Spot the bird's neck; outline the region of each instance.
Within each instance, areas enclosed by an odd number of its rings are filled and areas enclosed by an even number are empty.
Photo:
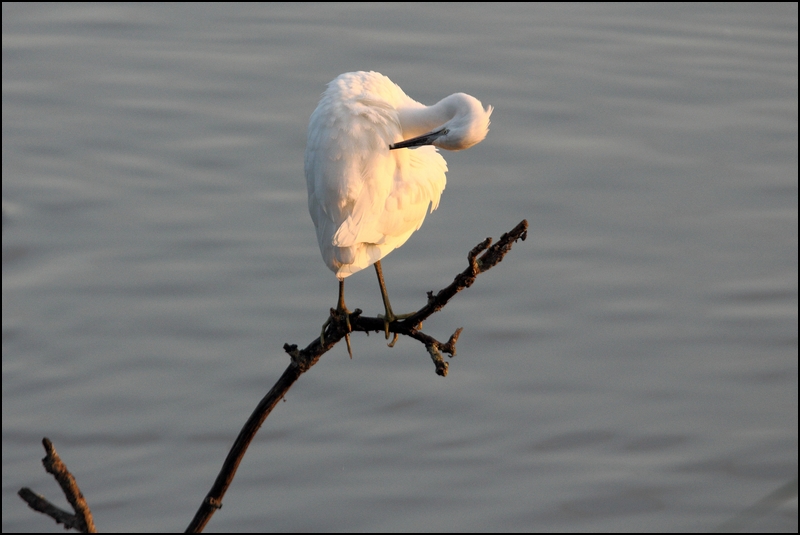
[[[449,121],[454,118],[459,108],[457,104],[460,95],[454,94],[443,99],[431,106],[427,106],[417,103],[419,107],[408,107],[398,110],[398,116],[403,132],[403,138],[408,139],[419,136],[437,129]]]

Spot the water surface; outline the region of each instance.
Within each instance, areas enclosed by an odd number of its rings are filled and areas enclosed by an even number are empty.
[[[447,379],[438,378],[423,346],[405,339],[389,350],[381,336],[354,335],[352,362],[341,344],[304,375],[262,428],[209,531],[708,531],[797,477],[797,225],[797,5],[784,5],[240,5],[70,4],[3,4],[3,531],[62,531],[53,522],[29,511],[14,493],[25,485],[63,504],[56,485],[40,466],[42,436],[51,438],[86,494],[100,531],[177,531],[185,528],[211,484],[243,421],[288,364],[283,343],[309,344],[336,299],[337,282],[321,261],[307,207],[302,165],[307,122],[326,83],[342,71],[379,70],[424,104],[461,90],[495,106],[489,137],[469,151],[445,155],[451,172],[440,206],[406,245],[386,258],[383,266],[396,311],[414,310],[464,268],[470,248],[528,218],[529,238],[424,326],[440,340],[465,327]],[[367,271],[348,279],[348,304],[373,315],[382,310],[374,275]],[[797,532],[797,492],[744,529]]]

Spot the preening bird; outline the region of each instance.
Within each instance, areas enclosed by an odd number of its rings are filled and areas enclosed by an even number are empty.
[[[309,210],[314,223],[323,260],[339,279],[338,313],[348,318],[344,300],[344,279],[371,265],[375,265],[385,309],[384,320],[387,340],[389,335],[389,324],[399,318],[392,311],[382,275],[381,259],[406,241],[422,224],[428,211],[436,209],[445,186],[447,165],[435,147],[453,151],[467,149],[486,138],[493,108],[464,93],[455,93],[428,107],[408,97],[398,85],[379,73],[362,71],[342,74],[329,83],[310,119],[305,164]]]

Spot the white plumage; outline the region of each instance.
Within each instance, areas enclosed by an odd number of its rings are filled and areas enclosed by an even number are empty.
[[[492,107],[485,109],[477,99],[463,93],[452,94],[432,106],[424,106],[409,97],[387,77],[375,72],[344,73],[329,83],[310,119],[305,160],[309,210],[316,228],[319,246],[325,263],[341,280],[375,263],[378,271],[383,257],[406,242],[412,233],[420,228],[428,211],[437,207],[446,183],[447,164],[435,147],[451,150],[465,149],[483,140],[487,134]],[[394,319],[384,290],[387,324]],[[340,294],[340,309],[345,305]]]

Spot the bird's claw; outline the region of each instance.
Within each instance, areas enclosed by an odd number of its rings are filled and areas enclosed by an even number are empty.
[[[393,348],[398,339],[399,336],[398,333],[394,333],[394,336],[392,340],[388,345],[388,347]]]
[[[319,336],[320,345],[325,345],[325,331],[328,326],[329,325],[334,322],[339,322],[343,319],[346,326],[345,340],[350,358],[352,359],[352,352],[349,334],[352,330],[352,328],[349,317],[350,315],[350,311],[346,309],[335,309],[331,308],[329,317],[323,325],[321,331],[320,338]]]
[[[390,324],[395,322],[398,318],[393,314],[389,311],[387,315],[378,314],[378,319],[383,319],[384,325],[385,339],[389,339],[390,334],[389,327]],[[390,346],[391,348],[394,344],[394,340]],[[397,336],[395,332],[395,341]]]
[[[352,357],[352,352],[350,340],[349,332],[345,334],[345,336],[346,344],[349,356],[352,361],[353,355]]]
[[[378,317],[379,319],[383,319],[384,323],[384,327],[385,337],[387,341],[389,338],[390,334],[389,325],[399,320],[403,320],[411,317],[413,313],[398,315],[393,314],[390,310],[387,315],[383,315],[379,314]],[[388,347],[394,347],[397,341],[399,336],[397,332],[395,332],[392,341],[388,344]]]

